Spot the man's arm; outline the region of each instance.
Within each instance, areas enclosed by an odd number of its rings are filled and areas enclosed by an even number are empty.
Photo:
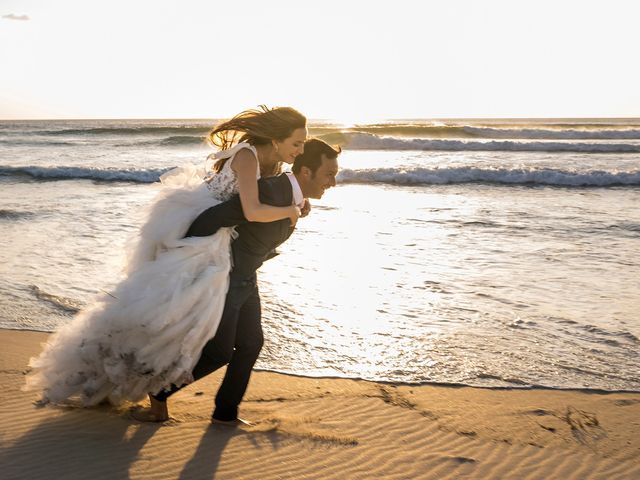
[[[207,209],[200,214],[191,225],[184,237],[189,237],[193,236],[198,237],[213,235],[222,227],[234,226],[248,221],[244,216],[239,197],[236,195],[229,200]]]
[[[212,235],[218,231],[221,227],[229,227],[249,222],[244,215],[239,195],[234,195],[231,199],[209,208],[204,211],[194,220],[186,234],[185,237],[194,236],[199,237]],[[274,182],[269,179],[262,179],[258,182],[260,202],[270,205],[281,206],[281,202],[276,201],[278,196],[274,190]]]

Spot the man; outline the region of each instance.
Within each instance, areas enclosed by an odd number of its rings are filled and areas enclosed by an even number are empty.
[[[247,388],[252,369],[262,347],[261,308],[256,276],[256,271],[265,260],[273,256],[274,249],[288,239],[294,229],[289,219],[266,223],[248,222],[243,214],[240,199],[236,196],[228,201],[207,209],[193,222],[186,236],[206,236],[214,234],[220,227],[237,225],[236,230],[239,236],[232,243],[233,268],[230,274],[230,283],[220,324],[214,337],[205,345],[201,356],[193,371],[194,381],[228,364],[224,379],[216,396],[212,422],[234,425],[248,423],[238,418],[238,407]],[[337,157],[339,153],[323,141],[311,138],[305,144],[304,153],[297,157],[292,167],[293,172],[259,180],[259,193],[261,203],[277,206],[297,205],[302,207],[305,198],[321,198],[326,189],[335,186],[338,169]],[[169,419],[166,399],[184,386],[172,386],[170,390],[150,397],[151,403],[150,418],[156,421]]]

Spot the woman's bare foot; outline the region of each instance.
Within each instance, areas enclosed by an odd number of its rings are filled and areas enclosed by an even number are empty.
[[[163,422],[170,419],[168,412],[167,403],[159,401],[149,395],[150,403],[150,408],[147,410],[140,410],[132,412],[131,414],[134,419],[144,422]]]

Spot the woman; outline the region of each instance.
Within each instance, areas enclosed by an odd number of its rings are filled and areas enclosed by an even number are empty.
[[[307,133],[305,117],[290,107],[270,109],[263,106],[260,110],[248,110],[219,125],[209,133],[209,142],[223,149],[216,154],[212,173],[203,180],[194,167],[175,168],[161,178],[164,187],[151,207],[127,262],[126,275],[111,294],[103,295],[52,336],[39,357],[31,359],[32,372],[27,377],[26,389],[42,389],[44,402],[60,402],[79,394],[86,407],[107,400],[116,405],[125,400],[137,401],[170,385],[188,383],[192,380],[191,373],[204,344],[214,336],[223,310],[230,268],[230,243],[233,237],[233,228],[224,229],[209,237],[183,237],[191,223],[200,212],[239,193],[245,216],[251,221],[266,222],[290,218],[293,225],[302,213],[298,207],[275,207],[259,203],[257,183],[258,177],[277,173],[282,162],[291,163],[303,150]]]

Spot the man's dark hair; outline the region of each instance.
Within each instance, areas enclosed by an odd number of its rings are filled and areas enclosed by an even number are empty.
[[[325,142],[318,139],[313,138],[306,141],[304,145],[304,153],[296,157],[296,158],[292,166],[292,172],[298,174],[302,166],[309,168],[314,174],[321,165],[323,155],[329,159],[335,159],[341,151],[341,148],[336,149]]]

